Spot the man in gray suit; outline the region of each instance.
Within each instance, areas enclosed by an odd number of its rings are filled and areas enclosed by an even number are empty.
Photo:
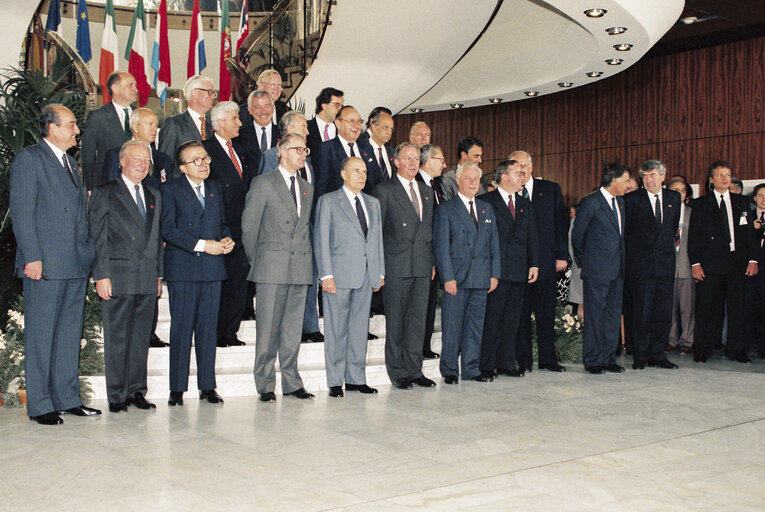
[[[384,267],[380,208],[378,200],[361,192],[367,180],[366,164],[359,157],[349,157],[343,161],[341,172],[344,184],[341,189],[324,195],[318,199],[315,225],[314,242],[317,265],[322,285],[325,323],[325,358],[328,384],[331,397],[343,397],[343,381],[347,390],[372,394],[378,391],[366,385],[365,371],[367,340],[372,292],[380,289],[384,284]]]
[[[680,354],[691,354],[693,345],[695,325],[695,282],[692,276],[688,254],[688,228],[690,224],[691,208],[685,203],[689,187],[682,178],[672,178],[668,184],[668,188],[681,194],[680,219],[679,226],[675,238],[676,262],[675,270],[674,289],[672,308],[672,322],[665,351],[672,352],[678,345]]]
[[[15,274],[23,279],[25,325],[27,410],[29,417],[41,424],[52,425],[63,423],[59,411],[81,416],[100,414],[99,410],[83,406],[79,394],[78,361],[82,331],[86,284],[95,255],[92,241],[87,230],[84,189],[78,179],[76,161],[64,152],[76,144],[76,135],[80,132],[72,112],[60,104],[49,104],[41,110],[40,124],[43,141],[20,151],[13,160],[10,172],[10,213],[17,244]]]
[[[89,226],[96,250],[96,260],[93,267],[93,275],[99,297],[103,300],[103,316],[105,372],[109,410],[116,413],[127,410],[127,404],[142,409],[152,409],[156,406],[145,399],[147,388],[147,359],[157,297],[161,294],[162,258],[163,251],[160,230],[161,197],[158,190],[143,182],[147,175],[151,164],[150,147],[145,141],[131,140],[122,145],[119,159],[122,172],[119,179],[100,185],[94,189],[89,204]]]
[[[242,221],[242,240],[251,267],[248,280],[255,282],[258,292],[258,314],[256,330],[256,355],[254,369],[254,378],[261,402],[275,402],[275,361],[278,352],[282,379],[282,393],[302,399],[313,398],[312,394],[306,392],[297,369],[297,361],[307,288],[312,282],[312,252],[309,229],[314,188],[297,174],[299,168],[303,167],[308,153],[304,137],[290,133],[282,139],[277,146],[280,157],[279,170],[255,178],[246,197]]]

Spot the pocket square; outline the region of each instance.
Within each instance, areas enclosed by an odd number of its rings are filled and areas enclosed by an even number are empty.
[[[490,223],[492,222],[491,219],[485,219],[485,223]]]

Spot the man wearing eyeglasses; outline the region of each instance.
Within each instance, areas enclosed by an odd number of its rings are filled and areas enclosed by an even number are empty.
[[[258,169],[263,155],[268,149],[275,147],[281,135],[278,128],[272,121],[274,106],[273,100],[267,91],[258,89],[250,93],[247,103],[251,121],[242,124],[237,141],[243,146],[246,151],[247,162],[251,169]]]
[[[261,402],[276,402],[275,389],[276,382],[274,366],[278,352],[280,366],[282,394],[305,400],[314,396],[305,390],[297,368],[297,363],[307,290],[313,279],[313,255],[309,231],[313,199],[313,186],[299,176],[298,171],[304,165],[309,151],[302,136],[288,133],[277,145],[280,158],[278,171],[255,177],[246,198],[242,221],[242,240],[251,268],[247,279],[256,284],[258,294],[254,378]]]
[[[162,238],[166,242],[164,257],[165,280],[168,286],[171,318],[170,339],[170,389],[169,406],[183,405],[183,394],[188,388],[189,362],[193,335],[197,369],[197,384],[201,400],[221,404],[223,400],[216,391],[215,366],[217,321],[219,306],[221,283],[227,277],[224,256],[236,248],[225,215],[222,187],[217,181],[209,180],[211,160],[200,141],[188,141],[181,144],[175,154],[177,164],[184,176],[166,183],[161,189],[162,200],[161,225]]]
[[[159,134],[159,151],[169,155],[175,155],[178,147],[184,142],[191,140],[203,141],[211,137],[213,128],[208,114],[212,107],[217,95],[213,82],[209,78],[199,75],[195,75],[187,80],[183,90],[184,96],[187,102],[187,111],[168,118],[164,121]],[[176,177],[181,175],[180,169],[176,166],[174,173]]]

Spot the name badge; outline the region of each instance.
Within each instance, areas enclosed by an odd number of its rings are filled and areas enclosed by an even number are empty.
[[[748,220],[745,212],[741,212],[740,221],[739,220],[739,225],[746,225],[748,224]]]

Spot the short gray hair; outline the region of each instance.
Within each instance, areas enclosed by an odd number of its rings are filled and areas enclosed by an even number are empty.
[[[398,159],[400,154],[406,147],[410,147],[416,149],[419,155],[419,148],[413,143],[407,141],[402,143],[398,145],[395,151],[394,158],[394,159]]]
[[[125,142],[121,147],[119,153],[120,161],[129,148],[134,147],[141,147],[146,149],[151,156],[151,149],[148,143],[136,139],[132,139]]]
[[[305,117],[302,113],[293,110],[285,113],[279,121],[279,129],[282,136],[283,136],[290,132],[289,130],[291,126],[297,118],[305,119]]]
[[[519,163],[515,160],[509,159],[505,159],[496,166],[494,170],[494,180],[499,184],[503,175],[511,173],[511,167]]]
[[[224,101],[220,102],[212,108],[210,116],[212,121],[213,127],[216,131],[218,128],[218,121],[224,120],[227,114],[233,111],[239,113],[239,106],[235,102],[231,101]]]
[[[423,121],[417,121],[411,126],[409,134],[410,137],[414,134],[417,129],[418,128],[423,125],[430,131],[431,131],[428,125]]]
[[[420,148],[420,166],[422,166],[426,163],[428,159],[434,156],[437,151],[441,151],[442,152],[440,147],[434,144],[427,144]]]
[[[475,164],[471,162],[463,162],[461,165],[457,166],[455,173],[455,177],[458,181],[459,180],[461,176],[464,169],[467,168],[472,167],[476,168],[479,172],[479,176],[482,177],[483,173],[481,169]]]
[[[255,98],[261,98],[259,97],[267,96],[272,104],[274,101],[269,92],[261,89],[256,89],[249,94],[247,101],[247,105],[248,109],[252,108],[252,103]]]
[[[206,83],[210,83],[214,89],[214,84],[210,78],[200,75],[195,75],[187,80],[183,88],[183,93],[186,100],[189,101],[191,98],[193,91],[197,88],[204,82]]]
[[[644,172],[654,170],[658,170],[660,175],[666,175],[666,168],[664,163],[658,160],[653,159],[649,159],[644,162],[639,169],[639,173],[642,178]]]
[[[521,150],[517,150],[515,151],[514,151],[509,155],[508,160],[515,160],[515,156],[520,154],[526,156],[530,164],[533,164],[532,157],[527,151]]]
[[[134,109],[131,113],[129,117],[129,121],[130,127],[137,124],[141,121],[141,116],[150,114],[157,118],[157,116],[152,110],[148,108],[143,107],[141,108]]]
[[[298,134],[292,133],[284,135],[277,145],[277,152],[280,160],[285,152],[289,149],[292,139],[295,138],[303,142],[303,144],[306,144],[306,141],[304,137]]]

